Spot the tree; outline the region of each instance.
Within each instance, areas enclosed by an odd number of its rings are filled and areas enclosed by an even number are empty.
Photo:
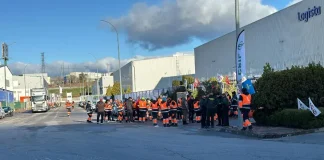
[[[106,96],[112,96],[112,87],[109,85],[106,91]]]
[[[184,75],[183,77],[182,75],[182,80],[184,83],[186,79],[187,81],[188,86],[189,84],[193,84],[195,80],[193,76]]]
[[[132,93],[132,90],[130,86],[129,85],[124,93],[127,94]]]
[[[172,82],[172,86],[175,87],[180,86],[180,81],[178,80],[173,80]]]
[[[266,74],[274,72],[274,70],[269,63],[268,64],[267,62],[263,68],[263,74]]]
[[[79,75],[79,81],[82,82],[87,80],[88,75],[86,74],[82,73],[80,74]]]
[[[110,92],[114,95],[120,95],[120,83],[116,81],[115,81],[112,88],[112,92]]]
[[[78,78],[76,76],[72,75],[70,75],[70,82],[72,83],[76,83]]]

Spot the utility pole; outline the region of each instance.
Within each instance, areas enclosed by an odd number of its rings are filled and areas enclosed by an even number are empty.
[[[237,70],[237,41],[240,31],[239,32],[240,28],[239,9],[239,0],[235,0],[235,14],[236,30],[236,37],[235,42],[236,40],[235,51],[235,58],[236,74],[236,81],[238,89],[239,91],[241,88],[241,82],[239,82],[238,75],[239,77]],[[240,110],[238,108],[238,127],[241,128],[243,127],[243,121]]]
[[[8,95],[7,86],[6,73],[7,61],[9,60],[8,57],[8,45],[5,43],[3,43],[2,46],[2,58],[4,61],[4,88],[6,92],[5,96],[6,100],[6,106],[8,106]]]

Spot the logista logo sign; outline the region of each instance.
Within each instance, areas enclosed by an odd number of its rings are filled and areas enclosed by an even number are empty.
[[[321,15],[321,6],[317,7],[315,5],[313,9],[309,8],[307,9],[309,10],[303,13],[298,12],[298,17],[299,21],[303,21],[308,22],[309,19],[315,16]]]

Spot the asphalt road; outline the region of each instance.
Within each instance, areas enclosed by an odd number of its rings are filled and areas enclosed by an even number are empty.
[[[68,118],[64,108],[58,108],[45,113],[26,113],[18,114],[13,117],[8,117],[0,121],[0,159],[5,160],[113,160],[164,160],[168,159],[177,160],[208,160],[212,159],[243,160],[293,160],[297,159],[304,160],[324,160],[324,143],[323,138],[324,134],[315,134],[271,140],[263,140],[247,138],[235,135],[213,131],[200,130],[197,125],[181,126],[177,128],[156,128],[149,124],[128,124],[110,123],[99,125],[95,123],[89,124],[85,122],[87,117],[84,110],[80,108],[76,108]]]

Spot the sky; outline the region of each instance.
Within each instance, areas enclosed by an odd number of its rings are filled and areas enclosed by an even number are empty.
[[[45,53],[46,71],[52,76],[61,75],[61,69],[64,63],[65,72],[72,71],[97,71],[97,67],[100,72],[115,71],[118,67],[118,61],[117,38],[116,33],[109,24],[99,21],[104,20],[108,21],[115,26],[119,33],[120,55],[122,66],[131,60],[149,57],[169,56],[177,52],[192,53],[195,47],[229,32],[234,30],[234,0],[126,0],[57,0],[53,1],[47,0],[0,0],[0,25],[0,42],[9,44],[9,60],[8,64],[13,74],[32,73],[41,72],[41,52]],[[240,0],[240,22],[243,26],[276,12],[301,0]]]

